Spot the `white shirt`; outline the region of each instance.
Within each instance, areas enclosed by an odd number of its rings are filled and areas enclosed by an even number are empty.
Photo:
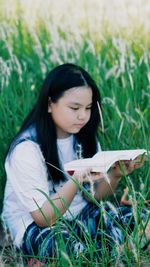
[[[31,214],[32,211],[36,210],[43,205],[46,200],[45,196],[42,192],[46,193],[48,196],[54,194],[52,181],[48,181],[48,177],[46,164],[40,149],[39,145],[32,141],[28,140],[23,142],[22,142],[15,147],[11,155],[11,157],[6,159],[5,167],[7,175],[7,180],[5,189],[4,202],[4,206],[2,216],[4,223],[5,227],[9,228],[11,234],[14,241],[14,244],[18,247],[20,247],[21,243],[25,230],[33,221]],[[71,136],[65,139],[57,139],[58,152],[59,156],[62,166],[66,163],[77,158],[73,149],[73,134]],[[70,205],[69,209],[63,216],[69,220],[71,220],[76,217],[85,206],[87,202],[83,197],[79,190]],[[60,184],[55,186],[55,190],[58,191],[60,187],[62,187],[65,182],[60,182]]]

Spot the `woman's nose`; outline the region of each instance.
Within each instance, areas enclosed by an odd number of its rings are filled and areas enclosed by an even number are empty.
[[[87,115],[86,112],[87,111],[82,110],[84,111],[80,111],[78,115],[78,119],[83,120],[85,119]]]

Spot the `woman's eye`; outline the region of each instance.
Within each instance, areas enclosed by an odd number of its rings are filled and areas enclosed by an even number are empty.
[[[70,107],[71,109],[76,111],[80,109],[77,107]],[[91,107],[87,107],[86,110],[91,110]]]
[[[78,110],[80,108],[69,107],[73,110]]]

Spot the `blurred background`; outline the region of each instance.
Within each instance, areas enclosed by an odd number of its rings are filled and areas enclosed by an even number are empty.
[[[78,64],[85,68],[92,76],[96,81],[100,91],[102,103],[102,109],[104,128],[100,124],[99,131],[99,139],[104,150],[117,149],[127,149],[144,148],[150,150],[149,126],[150,122],[150,0],[104,0],[38,0],[34,1],[30,0],[0,0],[0,126],[0,210],[2,206],[3,192],[5,183],[4,158],[10,142],[20,127],[25,117],[33,105],[46,74],[54,67],[65,62],[70,62]],[[145,198],[148,198],[149,192],[149,172],[150,174],[149,161],[146,166],[133,174],[133,183],[136,189],[141,190]],[[126,181],[123,179],[121,187],[125,186]]]

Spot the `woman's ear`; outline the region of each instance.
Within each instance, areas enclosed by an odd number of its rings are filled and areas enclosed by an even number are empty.
[[[48,113],[51,113],[51,104],[52,102],[50,96],[48,99]]]

